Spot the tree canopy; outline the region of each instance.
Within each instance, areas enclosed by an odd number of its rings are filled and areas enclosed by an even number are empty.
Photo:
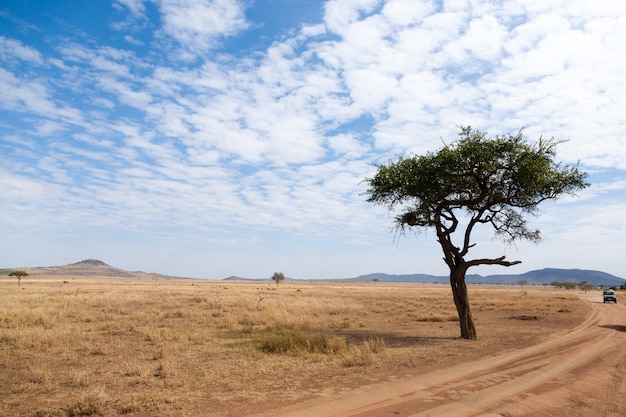
[[[275,281],[275,282],[278,287],[279,282],[283,281],[285,279],[285,275],[281,272],[275,272],[272,277],[272,280]]]
[[[528,227],[526,215],[537,215],[539,204],[547,200],[556,199],[563,195],[571,195],[589,185],[586,181],[586,173],[580,171],[578,165],[564,165],[555,161],[558,140],[541,138],[533,145],[524,139],[522,129],[518,133],[489,138],[487,134],[469,126],[460,128],[460,139],[433,152],[398,159],[379,166],[375,176],[365,180],[369,187],[366,193],[368,202],[386,206],[395,213],[395,226],[401,231],[411,228],[424,229],[435,228],[437,239],[442,248],[445,262],[449,268],[453,294],[461,322],[461,337],[472,339],[476,337],[465,284],[465,272],[472,266],[488,264],[510,266],[522,261],[506,261],[504,257],[473,259],[465,259],[474,245],[472,234],[477,226],[491,226],[493,233],[507,244],[519,240],[540,241],[540,230]]]
[[[18,285],[21,285],[21,279],[26,276],[29,276],[28,272],[19,270],[17,271],[13,271],[8,274],[8,276],[13,276],[17,278],[18,280]]]

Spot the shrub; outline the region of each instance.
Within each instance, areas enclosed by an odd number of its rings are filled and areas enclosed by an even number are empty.
[[[349,351],[342,361],[343,366],[347,367],[364,366],[368,366],[377,362],[376,353],[381,353],[385,347],[384,339],[380,338],[375,339],[371,339],[364,342],[362,347],[355,346],[351,346]]]
[[[288,353],[299,354],[303,353],[340,354],[345,352],[346,348],[346,342],[344,337],[334,336],[322,333],[315,333],[306,331],[291,329],[276,329],[274,333],[262,337],[259,343],[259,349],[264,352],[271,353]]]
[[[68,417],[72,417],[95,416],[102,415],[104,410],[104,401],[98,396],[87,396],[74,404],[66,410]]]

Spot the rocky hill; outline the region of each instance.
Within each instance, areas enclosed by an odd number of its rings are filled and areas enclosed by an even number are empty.
[[[134,278],[153,277],[166,277],[158,274],[147,273],[139,271],[132,272],[110,266],[102,261],[95,259],[89,259],[78,262],[62,266],[38,267],[29,267],[5,269],[0,269],[0,275],[6,275],[12,271],[17,270],[25,271],[31,276],[63,276],[118,277]]]

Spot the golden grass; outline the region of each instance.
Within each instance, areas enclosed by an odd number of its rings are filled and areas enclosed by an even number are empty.
[[[580,321],[586,310],[575,292],[542,288],[469,287],[479,340],[469,341],[458,339],[458,322],[448,286],[402,284],[282,283],[277,291],[267,289],[267,283],[244,283],[189,280],[135,280],[67,277],[43,278],[24,280],[19,288],[12,279],[0,279],[0,416],[243,416],[273,404],[300,400],[331,390],[413,374],[542,340],[556,330],[570,328]]]

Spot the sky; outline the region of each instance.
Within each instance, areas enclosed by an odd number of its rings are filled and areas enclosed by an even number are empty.
[[[370,273],[448,275],[433,231],[398,236],[393,230],[393,212],[366,202],[364,179],[374,176],[377,164],[438,149],[458,138],[459,126],[470,125],[493,136],[523,131],[531,144],[543,136],[561,141],[557,149],[557,161],[576,165],[589,174],[590,187],[573,196],[542,203],[540,215],[528,219],[530,225],[541,230],[542,242],[504,245],[487,230],[477,231],[469,258],[503,256],[523,263],[512,267],[486,266],[470,269],[469,274],[516,274],[543,268],[574,268],[600,270],[623,278],[626,220],[626,2],[619,0],[434,0],[92,0],[0,0],[0,249],[0,268],[65,265],[93,257],[118,268],[196,278],[222,279],[226,277],[269,278],[276,271],[295,279],[348,278]]]

